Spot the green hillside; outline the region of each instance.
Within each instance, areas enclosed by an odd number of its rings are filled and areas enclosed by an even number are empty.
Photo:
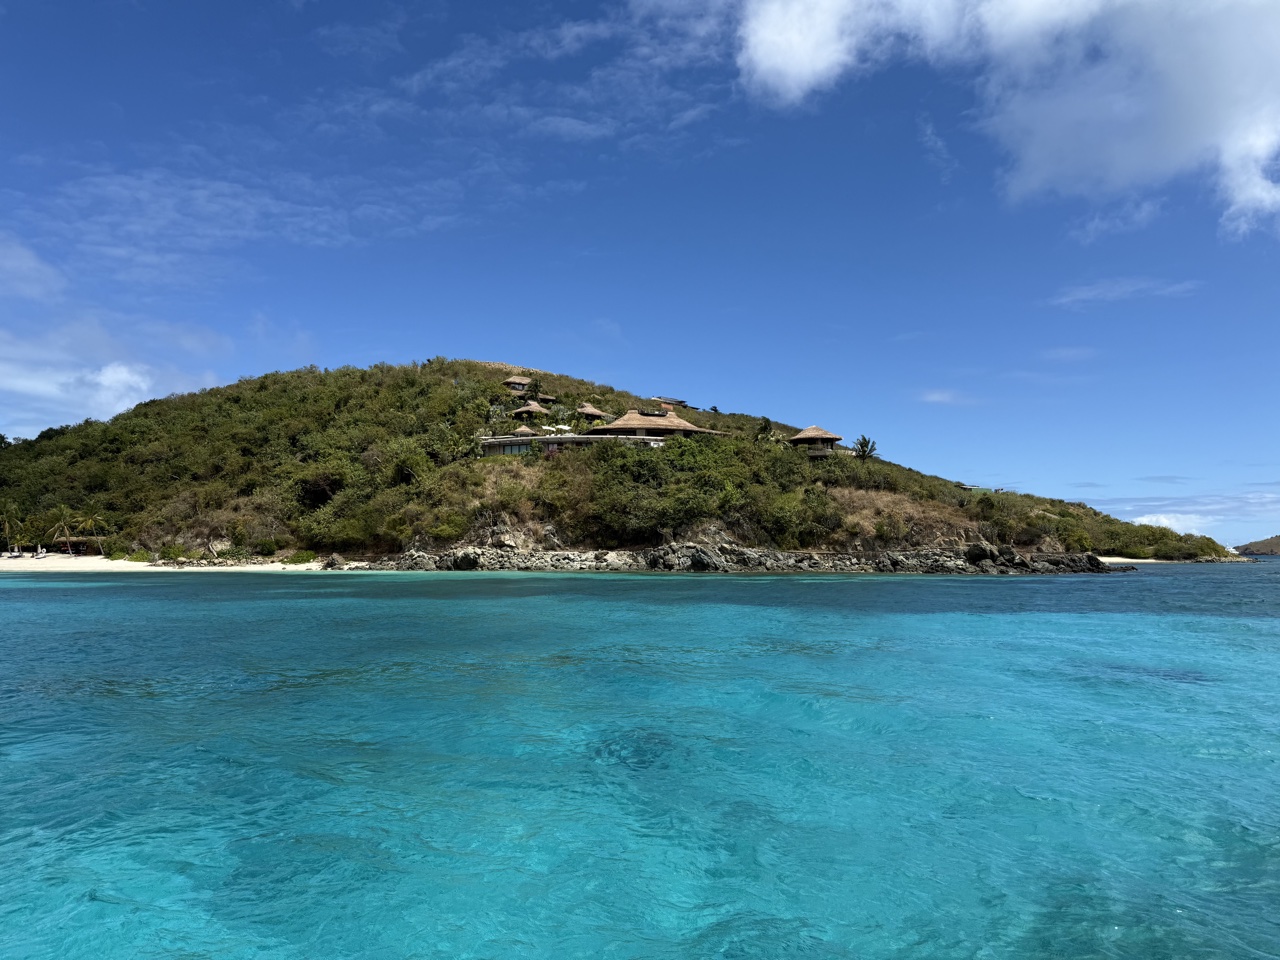
[[[0,505],[10,540],[52,543],[54,530],[101,539],[105,552],[270,552],[291,548],[358,553],[396,552],[409,545],[444,546],[499,526],[537,543],[600,547],[639,546],[698,536],[728,537],[746,545],[860,551],[987,540],[1021,547],[1177,559],[1226,554],[1214,541],[1121,522],[1083,505],[1013,493],[971,490],[881,459],[840,455],[814,460],[782,442],[795,429],[757,416],[681,410],[687,420],[725,435],[671,439],[658,450],[612,442],[549,456],[478,457],[479,436],[514,430],[510,414],[520,403],[501,383],[520,368],[439,358],[422,364],[278,372],[195,393],[148,401],[110,420],[50,429],[29,440],[0,443]],[[534,391],[556,396],[548,422],[587,427],[572,411],[585,400],[611,414],[655,406],[637,396],[573,377],[527,371]]]

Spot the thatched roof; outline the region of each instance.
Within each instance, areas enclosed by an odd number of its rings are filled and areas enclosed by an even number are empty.
[[[843,438],[815,425],[806,428],[798,433],[788,441],[792,443],[799,443],[825,441],[840,442]]]
[[[503,385],[526,387],[532,382],[531,378],[520,376],[512,376],[503,381]]]
[[[584,402],[577,407],[576,412],[586,417],[593,419],[609,419],[610,415],[601,410],[589,403]]]
[[[536,400],[531,400],[512,412],[512,416],[517,416],[525,414],[550,415],[550,411],[543,407]]]
[[[522,425],[513,431],[513,435],[518,436],[532,436],[537,435],[537,432],[527,426]]]
[[[653,434],[684,432],[713,434],[718,432],[697,426],[668,411],[651,414],[632,409],[609,424],[591,428],[588,433],[615,433],[633,430],[641,430]]]

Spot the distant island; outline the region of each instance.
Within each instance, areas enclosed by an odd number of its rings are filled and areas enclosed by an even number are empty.
[[[863,435],[851,442],[817,425],[801,429],[761,416],[696,407],[681,399],[636,394],[582,379],[505,364],[438,358],[422,363],[276,372],[211,389],[147,401],[111,419],[48,429],[31,439],[0,442],[0,515],[7,544],[61,544],[61,549],[140,559],[195,560],[307,559],[313,555],[369,558],[473,549],[526,552],[648,550],[695,543],[718,551],[757,550],[854,557],[895,569],[933,569],[893,559],[934,550],[942,567],[969,564],[987,572],[1093,553],[1137,559],[1191,560],[1227,557],[1226,548],[1209,538],[1124,522],[1079,503],[975,486],[925,474],[883,458],[877,442]]]
[[[1238,553],[1245,556],[1275,556],[1280,555],[1280,534],[1272,537],[1238,546],[1235,548]]]

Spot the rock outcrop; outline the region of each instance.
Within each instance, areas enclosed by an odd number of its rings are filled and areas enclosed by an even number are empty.
[[[1020,575],[1076,573],[1108,573],[1133,567],[1113,567],[1091,554],[1019,553],[1011,547],[977,543],[962,548],[935,548],[861,555],[775,550],[699,543],[675,543],[641,550],[532,550],[490,546],[465,546],[438,552],[415,550],[368,564],[325,565],[326,569],[359,569],[421,571],[677,572],[740,573],[886,573],[986,575]]]

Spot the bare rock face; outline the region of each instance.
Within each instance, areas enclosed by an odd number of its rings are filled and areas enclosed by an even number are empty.
[[[980,565],[986,561],[994,562],[999,559],[999,552],[995,547],[985,542],[981,541],[970,544],[965,551],[964,556],[968,562],[976,566]]]

